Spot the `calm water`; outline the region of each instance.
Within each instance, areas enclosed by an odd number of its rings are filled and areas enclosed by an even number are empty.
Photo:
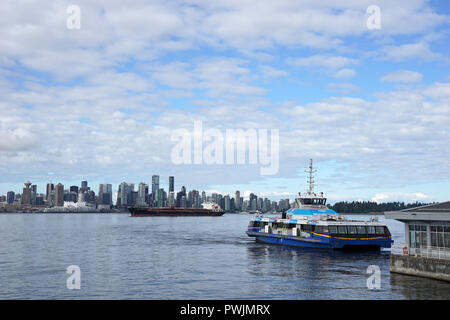
[[[221,217],[154,217],[132,218],[125,214],[0,214],[0,299],[450,299],[450,285],[444,282],[389,273],[389,256],[388,252],[349,253],[335,251],[288,248],[256,243],[244,233],[251,214],[227,214]],[[70,265],[78,265],[81,270],[81,290],[69,290],[66,286],[67,275],[66,268]],[[381,270],[381,289],[374,291],[366,289],[367,271],[369,265],[378,265]],[[387,220],[395,241],[403,242],[403,225],[396,221]]]

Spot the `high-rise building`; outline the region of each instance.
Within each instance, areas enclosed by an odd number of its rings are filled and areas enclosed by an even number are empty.
[[[238,189],[235,193],[235,208],[238,210],[240,210],[240,192]]]
[[[64,185],[63,185],[60,183],[58,183],[55,187],[55,206],[60,207],[64,206]]]
[[[157,175],[153,175],[152,178],[152,197],[153,201],[155,204],[156,205],[158,199],[159,183],[159,176]]]
[[[225,195],[224,198],[224,210],[226,211],[230,211],[231,207],[230,206],[230,197],[229,195]]]
[[[7,194],[6,201],[8,204],[12,204],[14,203],[15,195],[14,191],[8,191]]]
[[[163,188],[162,188],[158,190],[158,196],[157,203],[157,207],[165,207],[166,193]]]
[[[168,199],[168,206],[170,207],[175,206],[175,193],[173,192],[169,192]]]
[[[23,191],[21,199],[21,203],[25,205],[31,205],[31,187],[30,189],[31,183],[28,181],[24,183],[25,187],[24,189],[23,187]]]
[[[137,204],[140,206],[144,206],[146,203],[146,190],[148,190],[148,186],[144,183],[142,181],[139,185],[138,192],[138,197]]]
[[[174,192],[174,176],[169,176],[169,193],[172,192]]]
[[[54,184],[52,183],[48,183],[46,189],[46,200],[48,205],[50,206],[52,205],[54,196],[53,197],[54,189]]]

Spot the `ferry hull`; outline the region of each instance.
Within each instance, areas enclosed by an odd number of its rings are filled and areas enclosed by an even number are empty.
[[[387,237],[370,239],[343,239],[324,236],[312,235],[311,238],[304,238],[296,236],[291,236],[251,231],[247,231],[247,235],[251,237],[255,237],[257,241],[272,244],[297,247],[319,248],[336,249],[355,248],[353,249],[362,248],[391,248],[391,238]]]

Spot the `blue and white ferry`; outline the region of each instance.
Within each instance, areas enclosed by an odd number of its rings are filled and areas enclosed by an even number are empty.
[[[369,221],[350,220],[330,209],[326,205],[326,199],[322,193],[318,194],[314,193],[314,185],[312,160],[310,160],[309,171],[309,190],[303,194],[299,193],[299,197],[295,199],[294,207],[288,210],[279,218],[265,217],[261,215],[256,215],[250,220],[246,234],[251,237],[255,237],[257,241],[274,244],[289,246],[337,249],[371,249],[390,248],[392,241],[390,232],[386,225],[378,221],[378,217],[372,217]]]

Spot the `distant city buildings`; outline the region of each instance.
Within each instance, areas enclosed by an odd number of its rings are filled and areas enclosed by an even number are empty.
[[[134,183],[123,182],[118,185],[117,192],[113,198],[112,184],[99,184],[97,195],[88,185],[88,181],[82,181],[80,186],[72,185],[66,190],[61,182],[56,185],[50,182],[46,184],[45,194],[38,193],[37,186],[26,180],[21,194],[9,190],[6,195],[0,195],[0,211],[16,210],[24,209],[41,211],[46,208],[55,212],[62,209],[83,212],[89,212],[86,210],[94,210],[108,212],[112,210],[124,210],[132,206],[167,207],[200,208],[204,202],[213,202],[217,204],[227,212],[248,211],[254,211],[269,212],[286,210],[290,208],[289,198],[278,201],[271,201],[267,198],[258,197],[255,193],[250,193],[248,199],[244,199],[238,189],[232,197],[228,194],[223,195],[216,192],[207,195],[205,191],[193,190],[187,190],[185,186],[181,187],[179,191],[175,191],[175,176],[169,176],[168,183],[168,191],[161,187],[159,175],[152,175],[151,186],[144,182],[138,183],[136,191]]]

